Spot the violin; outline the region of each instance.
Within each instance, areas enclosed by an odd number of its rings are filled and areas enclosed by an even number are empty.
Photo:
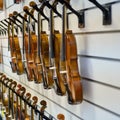
[[[26,89],[20,85],[21,86],[17,86],[19,87],[17,91],[16,92],[16,104],[13,105],[15,105],[16,113],[15,112],[16,116],[16,119],[19,120],[23,120],[24,119],[24,115],[22,114],[23,112],[22,113],[23,107],[22,98],[24,95],[26,91]],[[18,96],[18,95],[19,95],[20,96]],[[19,100],[18,98],[19,97]]]
[[[38,13],[38,43],[37,41],[38,49],[38,57],[36,57],[36,64],[38,60],[39,62],[40,60],[41,66],[41,68],[42,72],[41,72],[43,76],[42,79],[43,77],[43,85],[45,89],[49,89],[53,87],[53,83],[54,83],[52,76],[52,72],[53,71],[49,70],[50,63],[49,58],[49,41],[48,36],[45,31],[42,31],[41,20],[41,14],[44,18],[45,17],[45,19],[49,21],[48,18],[46,18],[44,14],[43,11],[43,10],[45,6],[44,2],[39,9],[34,1],[31,1],[30,4],[31,7],[35,9]]]
[[[64,82],[65,87],[66,87],[68,98],[68,103],[70,104],[74,104],[81,103],[83,99],[83,97],[82,86],[80,77],[78,68],[77,57],[77,49],[75,37],[71,30],[68,30],[66,26],[67,17],[66,12],[66,10],[67,8],[65,4],[63,6],[63,22],[62,26],[63,28],[62,33],[61,50],[61,60],[60,62],[61,76]]]
[[[66,89],[64,85],[64,83],[61,78],[61,76],[59,71],[59,67],[60,53],[60,48],[61,34],[59,33],[60,32],[54,29],[54,24],[53,11],[54,10],[50,9],[50,45],[49,43],[50,49],[50,55],[51,67],[55,69],[51,69],[53,70],[53,78],[55,82],[56,88],[55,92],[59,95],[65,95],[66,93]],[[52,5],[52,6],[55,10],[57,3],[58,5],[58,1],[56,0],[55,0]]]
[[[28,35],[25,34],[25,39],[24,37],[25,41],[25,49],[26,53],[27,67],[27,72],[28,80],[32,81],[34,79],[35,82],[37,83],[41,83],[42,81],[42,77],[37,68],[35,62],[35,56],[37,45],[37,37],[34,32],[33,30],[32,32],[28,26]],[[26,13],[27,13],[31,14],[33,17],[34,10],[33,8],[30,12],[30,13],[29,12],[29,8],[27,6],[23,6],[25,7],[23,8]],[[31,24],[31,16],[29,15],[29,24]]]
[[[19,117],[20,120],[23,120],[25,116],[24,115],[22,111],[23,110],[23,106],[22,99],[26,91],[27,90],[23,87],[21,87],[20,92],[19,96],[20,95],[19,99],[20,97],[20,106],[18,107],[20,116]]]
[[[16,90],[14,90],[15,94],[16,94],[16,98],[14,102],[14,106],[13,104],[15,112],[15,117],[16,119],[20,118],[20,103],[19,105],[20,101],[18,98],[19,93],[20,95],[20,91],[22,87],[21,84],[18,84]]]
[[[51,9],[50,12],[51,10],[50,14],[51,14],[49,22],[50,22],[50,40],[48,40],[48,37],[46,33],[44,32],[42,32],[41,37],[41,48],[43,59],[43,63],[45,64],[45,68],[46,72],[45,73],[47,74],[48,78],[48,80],[52,80],[52,81],[48,83],[51,83],[51,87],[53,87],[54,88],[56,93],[59,95],[64,95],[66,92],[63,82],[60,77],[60,75],[58,71],[59,65],[58,66],[59,56],[59,49],[58,47],[57,49],[58,45],[57,43],[56,48],[54,44],[56,40],[55,41],[56,37],[55,38],[56,34],[56,32],[58,36],[58,32],[56,31],[54,31],[54,25],[53,16],[53,12],[54,10],[56,14],[56,8],[55,8],[57,4],[57,1],[55,0],[53,3],[53,5],[50,5],[48,1],[43,1],[43,4],[47,6]],[[56,71],[55,69],[56,67]]]
[[[10,93],[9,95],[8,90],[7,84],[8,85],[11,81],[12,83],[12,80],[8,78],[2,79],[4,81],[2,81],[4,85],[3,89],[2,87],[3,93],[3,102],[4,106],[8,107],[9,103],[10,98],[9,100]]]
[[[42,32],[43,34],[42,30],[41,21],[41,16],[42,14],[41,13],[43,12],[44,4],[42,7],[42,4],[40,10],[37,5],[34,1],[31,1],[29,5],[33,8],[38,12],[38,22],[37,20],[38,24],[38,31],[37,46],[37,50],[35,56],[35,62],[38,69],[39,67],[39,70],[42,76],[43,86],[45,89],[50,88],[49,86],[51,85],[51,79],[49,79],[46,73],[45,65],[43,60],[42,51]]]
[[[17,72],[18,75],[20,75],[24,73],[24,67],[22,62],[22,58],[20,49],[19,40],[17,35],[15,35],[14,30],[14,25],[15,19],[13,21],[13,15],[15,18],[14,14],[14,11],[12,15],[11,13],[9,16],[10,17],[12,21],[11,20],[12,28],[12,37],[9,36],[10,40],[10,44],[11,54],[12,60],[11,65],[13,72]]]
[[[45,31],[42,31],[41,34],[41,52],[43,60],[44,69],[44,73],[46,78],[47,84],[47,88],[49,89],[53,87],[53,82],[54,84],[53,78],[53,74],[51,70],[49,69],[50,65],[49,54],[49,42],[48,37]]]
[[[6,109],[6,118],[9,119],[11,118],[10,114],[11,116],[11,96],[10,89],[9,88],[13,80],[8,78],[6,78],[3,82],[4,86],[6,90],[6,91],[3,96],[3,101],[4,99],[3,103]]]
[[[30,93],[26,93],[25,99],[26,101],[24,101],[24,111],[21,111],[25,113],[23,113],[25,117],[24,116],[25,120],[30,120],[30,115],[28,115],[27,110],[27,105],[26,100],[27,101],[30,101],[31,95]]]
[[[32,101],[31,114],[31,119],[29,120],[35,120],[34,117],[34,109],[32,107],[34,107],[35,108],[37,104],[38,100],[39,99],[35,96],[33,96],[32,99],[33,103]]]
[[[22,43],[26,46],[22,46],[26,49],[24,49],[25,51],[25,55],[27,62],[27,68],[26,66],[25,70],[27,74],[28,81],[33,81],[34,77],[33,73],[29,66],[28,59],[28,35],[26,31],[27,30],[27,26],[25,22],[25,20],[23,20],[23,25],[24,23],[23,27],[24,25],[23,31],[24,35],[23,33],[24,38],[23,36],[23,42],[25,43]],[[24,14],[24,19],[28,20],[27,19],[27,14]],[[27,9],[29,9],[28,6]]]
[[[10,23],[9,22],[8,25],[8,38],[10,45],[9,43],[10,47],[11,59],[11,60],[10,64],[12,69],[12,72],[17,72],[17,68],[16,63],[17,65],[16,55],[14,43],[13,37],[14,39],[14,25],[10,20]],[[10,25],[11,23],[12,27],[12,35],[10,31],[11,28],[9,27],[11,27]],[[14,15],[10,14],[9,13],[9,17],[12,17]]]
[[[12,114],[12,119],[14,119],[15,112],[14,105],[14,101],[15,103],[14,98],[14,94],[13,90],[14,92],[17,85],[17,82],[16,81],[12,81],[9,86],[9,93],[11,88],[12,91],[10,92],[12,92],[10,98],[10,104],[9,102],[10,106],[9,104],[9,110],[11,108]],[[10,112],[11,111],[9,111],[9,112]],[[10,113],[9,114],[10,116]]]
[[[43,117],[42,117],[44,114],[45,109],[47,106],[47,102],[45,100],[41,100],[43,101],[40,101],[41,108],[40,109],[40,113],[42,114],[39,114],[39,120],[43,120]]]
[[[19,40],[17,35],[14,35],[14,45],[16,53],[17,65],[16,64],[17,68],[17,73],[20,75],[24,73],[24,66],[23,65],[21,52],[20,47]],[[14,17],[16,14],[15,10],[13,13]]]
[[[63,114],[58,114],[57,116],[57,120],[65,120],[65,118]]]
[[[2,90],[1,87],[2,89],[1,77],[5,74],[1,73],[0,74],[0,102],[2,102]]]
[[[5,91],[3,86],[3,82],[6,78],[6,75],[2,74],[1,75],[0,79],[1,91],[1,100],[3,103],[3,94]]]

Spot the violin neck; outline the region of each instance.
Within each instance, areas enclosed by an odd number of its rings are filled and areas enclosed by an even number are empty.
[[[11,103],[12,109],[12,119],[14,119],[14,109],[13,105],[14,99],[14,95],[12,91],[12,93]]]
[[[14,23],[12,21],[12,39],[14,36]]]
[[[63,63],[66,59],[66,53],[65,55],[66,51],[66,49],[65,45],[66,47],[65,38],[66,40],[65,35],[66,37],[67,24],[66,25],[67,21],[67,18],[66,7],[67,6],[63,5],[63,8],[62,13],[63,11],[62,16],[62,21],[63,19],[62,24],[62,36],[61,49],[61,61],[63,61]]]
[[[38,52],[38,56],[40,56],[41,50],[41,16],[39,12],[38,13],[38,35],[37,46]]]
[[[54,14],[52,9],[50,9],[50,58],[54,58],[55,57],[54,48],[54,21],[53,14]]]
[[[10,88],[8,91],[8,99],[9,99],[8,103],[9,101],[8,106],[9,114],[10,116],[10,103],[11,105],[10,100]]]
[[[20,98],[20,120],[22,120],[22,98]]]
[[[30,25],[29,24],[31,24],[31,17],[29,15],[29,17],[28,30],[28,51],[29,55],[31,52],[31,34]]]
[[[25,111],[24,115],[25,113],[25,118],[27,115],[27,104],[28,103],[24,102],[24,107]]]
[[[31,120],[34,120],[34,111],[32,107],[31,110]]]
[[[23,56],[24,56],[24,51],[25,53],[24,48],[24,43],[25,39],[24,41],[25,33],[25,20],[23,19],[22,29],[23,29],[22,35],[23,39],[23,48],[22,46],[23,50]],[[23,57],[23,58],[24,58],[24,57]]]
[[[8,23],[8,39],[10,35],[10,23]]]
[[[19,105],[18,100],[18,96],[16,94],[16,120],[18,116],[18,103]]]

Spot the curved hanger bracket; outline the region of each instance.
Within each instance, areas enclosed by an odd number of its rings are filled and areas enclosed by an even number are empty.
[[[39,2],[43,2],[44,5],[48,7],[48,8],[53,10],[59,17],[63,17],[62,16],[57,10],[55,6],[54,8],[49,2],[49,0],[44,1],[44,2],[40,0],[39,1]],[[58,1],[55,2],[58,3]]]
[[[78,18],[78,27],[80,28],[84,28],[85,24],[84,17],[84,11],[82,10],[79,12],[78,13],[75,9],[71,8],[73,7],[69,4],[70,3],[65,0],[60,0],[59,1],[61,4],[65,4],[69,10],[71,10]]]
[[[23,11],[27,14],[36,22],[37,22],[37,21],[34,16],[33,16],[29,10],[29,7],[28,6],[24,6]]]
[[[84,28],[85,26],[85,20],[84,11],[82,10],[79,11],[78,22],[78,27],[80,28]]]
[[[29,3],[30,7],[34,8],[37,12],[39,12],[49,23],[49,18],[45,15],[43,11],[44,5],[43,3],[39,9],[37,5],[34,1],[32,1]]]
[[[105,5],[104,7],[101,5],[95,0],[88,0],[97,6],[103,13],[103,25],[110,25],[112,21],[111,18],[112,18],[111,15],[111,5]]]

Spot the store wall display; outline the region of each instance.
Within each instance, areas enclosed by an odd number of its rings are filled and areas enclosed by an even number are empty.
[[[1,20],[0,25],[4,26],[0,28],[0,40],[2,47],[3,53],[3,62],[0,66],[0,71],[4,72],[11,78],[15,80],[19,83],[26,86],[26,90],[38,97],[38,99],[44,99],[47,103],[47,107],[45,110],[45,116],[48,113],[53,116],[57,119],[56,115],[60,113],[64,115],[66,120],[99,120],[103,119],[110,120],[119,120],[120,118],[119,106],[118,106],[120,99],[120,91],[119,93],[120,85],[120,76],[119,71],[120,67],[119,60],[120,56],[118,51],[120,50],[119,44],[120,44],[119,38],[120,38],[119,30],[120,26],[119,22],[120,16],[118,12],[117,12],[120,8],[120,1],[116,0],[102,0],[98,1],[94,0],[69,0],[71,1],[63,0],[47,0],[43,2],[38,0],[34,1],[28,0],[23,3],[12,6],[5,11],[5,15],[0,13],[1,17],[0,18]],[[47,78],[50,70],[52,73],[53,83],[49,86],[49,79],[42,79],[39,84],[34,81],[34,73],[33,76],[33,81],[28,81],[26,72],[20,75],[13,73],[9,62],[11,59],[10,51],[8,51],[8,39],[7,34],[8,24],[5,20],[9,22],[8,18],[10,13],[11,13],[16,10],[18,14],[15,26],[18,26],[18,35],[22,57],[22,62],[25,63],[25,69],[27,66],[26,56],[23,60],[24,49],[23,34],[24,31],[19,30],[23,27],[23,20],[25,20],[26,27],[25,32],[27,36],[29,29],[36,34],[38,40],[40,39],[40,44],[37,40],[36,44],[42,47],[36,47],[40,49],[40,55],[36,55],[39,50],[35,48],[35,56],[42,59],[34,59],[35,61],[36,68],[38,67],[40,71],[39,72]],[[62,15],[63,17],[63,6],[67,6],[67,13],[66,28],[73,31],[67,33],[75,37],[68,37],[75,40],[76,44],[76,48],[69,48],[75,42],[71,41],[70,43],[66,48],[72,52],[67,53],[71,57],[70,62],[74,61],[76,60],[75,65],[71,64],[67,65],[68,64],[63,65],[65,69],[58,71],[56,70],[60,69],[60,63],[61,51],[59,47],[61,43],[63,26],[62,27],[63,20]],[[74,71],[74,66],[78,66],[79,80],[82,86],[82,90],[83,96],[82,102],[73,102],[73,104],[69,104],[68,99],[68,92],[71,94],[71,90],[74,90],[75,90],[68,78],[78,76],[77,72],[73,72],[70,75],[69,72]],[[24,6],[28,6],[30,8],[26,14],[23,10],[22,12]],[[43,40],[48,41],[47,48],[43,47],[45,45]],[[29,14],[34,7],[34,15]],[[31,16],[32,23],[31,21],[29,25],[29,16]],[[62,75],[62,79],[58,79],[58,75]],[[63,84],[60,84],[60,80],[64,80]],[[72,87],[68,87],[66,83],[69,83]],[[75,95],[73,91],[72,92],[72,98]],[[27,19],[24,19],[24,15],[26,16],[27,13]],[[55,7],[52,6],[55,1]],[[51,13],[51,8],[53,12],[53,16]],[[112,13],[110,17],[108,13]],[[65,88],[69,88],[67,92]],[[62,90],[61,94],[58,93]],[[39,17],[38,13],[41,13]],[[40,35],[42,39],[41,40],[39,36]],[[65,89],[62,89],[62,85]],[[41,23],[38,22],[40,19]],[[55,57],[60,55],[60,57]],[[36,117],[36,114],[33,116]],[[37,18],[41,17],[41,19]],[[46,54],[44,53],[46,50]],[[72,55],[76,55],[75,57]],[[71,53],[76,52],[73,54]],[[76,93],[80,94],[79,92]]]

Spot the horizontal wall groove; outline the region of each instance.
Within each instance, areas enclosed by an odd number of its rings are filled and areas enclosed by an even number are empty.
[[[111,30],[107,30],[95,31],[87,31],[79,32],[75,32],[72,34],[78,35],[91,34],[107,34],[116,33],[120,33],[120,30],[119,29],[113,30],[115,29]]]
[[[87,58],[97,59],[102,60],[106,60],[111,61],[120,62],[120,59],[118,58],[111,58],[107,57],[97,56],[88,55],[78,54],[78,56],[82,58],[82,57]]]
[[[2,54],[3,57],[11,58],[12,57]]]
[[[116,33],[120,33],[120,29],[116,29],[108,30],[94,31],[81,31],[82,29],[81,30],[80,28],[80,32],[73,32],[74,35],[79,35],[92,34],[107,34]],[[9,38],[7,37],[0,37],[0,39],[4,39],[7,40]],[[21,36],[18,36],[18,38],[22,38],[22,34]],[[50,35],[48,34],[47,34],[48,36]],[[3,47],[3,46],[2,45],[2,47]]]
[[[92,102],[86,99],[84,99],[84,101],[89,103],[97,107],[101,108],[101,109],[106,111],[118,117],[120,117],[120,114],[118,114],[110,110],[103,107]]]
[[[84,80],[92,82],[106,86],[114,89],[120,90],[120,87],[112,85],[98,81],[88,78],[81,76],[81,79]]]
[[[111,85],[109,84],[98,81],[88,78],[81,76],[81,79],[84,80],[92,82],[106,86],[112,88],[119,90],[120,90],[120,87]],[[10,68],[12,67],[4,63],[4,65]]]
[[[73,32],[74,35],[78,35],[87,34],[105,34],[108,33],[106,34],[116,33],[120,33],[120,29],[116,29],[108,30],[94,31],[81,31],[82,29],[81,30],[80,28],[80,32]],[[6,39],[7,41],[8,37],[6,36],[4,37],[0,37],[0,39]],[[18,36],[18,38],[22,38],[22,34],[21,36]],[[47,34],[48,36],[50,35],[48,34]]]
[[[10,68],[12,67],[4,63],[5,64],[2,64],[6,66]]]

